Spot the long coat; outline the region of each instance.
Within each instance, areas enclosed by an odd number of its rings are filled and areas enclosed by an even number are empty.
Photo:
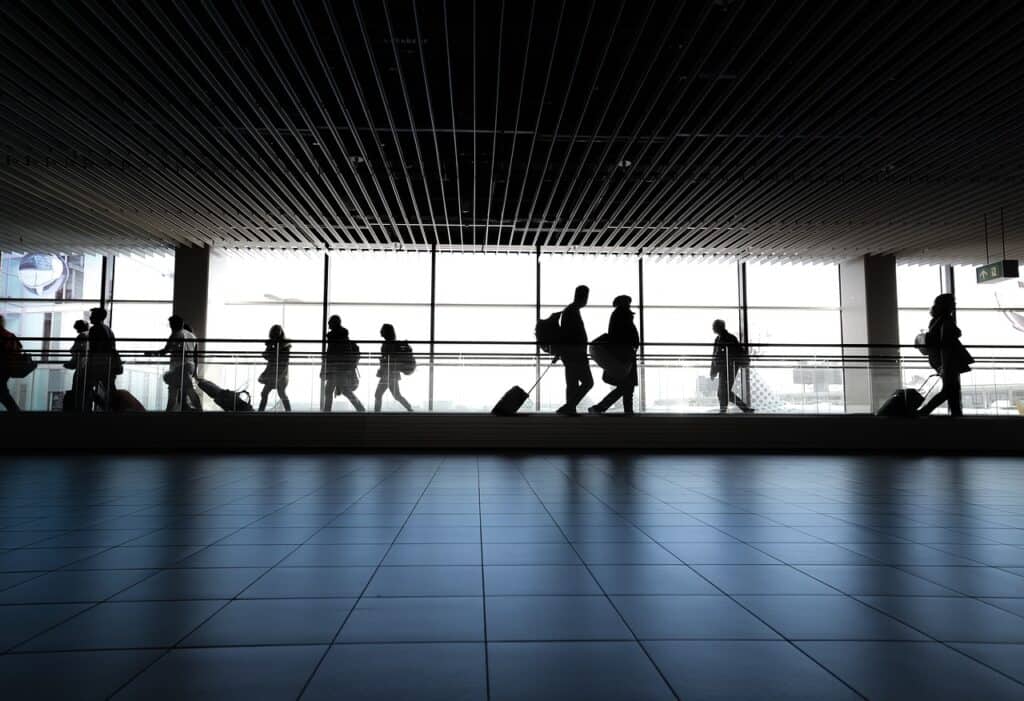
[[[624,364],[630,366],[630,370],[624,384],[638,385],[637,356],[637,351],[640,345],[639,333],[634,322],[634,312],[627,307],[617,307],[611,314],[608,327],[608,340],[612,353]],[[605,376],[601,377],[607,384],[618,384],[615,378]]]

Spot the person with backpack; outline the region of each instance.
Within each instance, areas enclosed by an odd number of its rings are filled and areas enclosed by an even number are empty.
[[[381,412],[384,392],[390,391],[395,400],[399,402],[407,411],[412,412],[412,406],[402,395],[399,388],[399,384],[402,374],[411,374],[415,366],[415,361],[409,344],[404,341],[397,341],[395,329],[391,324],[384,323],[379,331],[384,340],[380,351],[379,368],[376,374],[379,379],[374,396],[375,400],[374,411]]]
[[[630,415],[634,413],[633,402],[634,388],[638,385],[637,352],[640,346],[639,332],[633,320],[634,312],[630,309],[631,297],[627,295],[620,295],[613,300],[613,309],[604,341],[622,372],[614,375],[605,369],[602,376],[603,381],[615,387],[599,402],[588,409],[589,413],[605,413],[617,400],[622,399],[624,414]]]
[[[948,404],[949,416],[963,416],[960,375],[970,371],[970,365],[974,359],[960,341],[962,333],[955,323],[955,300],[954,295],[946,293],[936,296],[930,311],[931,320],[927,331],[924,335],[924,345],[930,365],[941,378],[942,388],[920,408],[919,415],[927,415],[944,402]]]
[[[749,356],[747,350],[739,341],[736,336],[730,333],[726,328],[725,322],[718,318],[713,323],[712,328],[716,336],[713,349],[710,373],[712,379],[718,378],[718,387],[717,394],[719,402],[719,413],[726,413],[730,401],[745,413],[750,413],[754,410],[741,398],[733,392],[733,387],[739,368],[749,366]]]
[[[573,302],[564,309],[560,316],[561,339],[556,355],[561,358],[565,370],[566,392],[566,403],[555,412],[564,416],[576,416],[578,405],[594,384],[589,364],[587,349],[587,335],[580,310],[587,305],[589,297],[589,287],[580,284],[575,290]]]
[[[258,381],[264,385],[261,395],[258,411],[263,412],[266,408],[271,390],[276,390],[286,413],[291,411],[290,401],[286,393],[289,375],[289,365],[291,345],[286,337],[282,326],[275,324],[270,328],[262,357],[268,362],[264,371],[259,376]]]
[[[322,410],[328,412],[332,409],[333,399],[336,394],[345,396],[356,410],[362,412],[366,410],[354,392],[359,383],[358,364],[361,355],[358,345],[349,339],[349,331],[342,326],[339,315],[332,315],[328,320],[328,330],[326,334],[326,346],[321,377],[323,383]]]

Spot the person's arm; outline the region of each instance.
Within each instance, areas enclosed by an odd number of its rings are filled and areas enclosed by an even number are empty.
[[[717,375],[719,370],[719,364],[720,342],[718,338],[716,338],[713,348],[711,361],[710,376],[713,380]]]

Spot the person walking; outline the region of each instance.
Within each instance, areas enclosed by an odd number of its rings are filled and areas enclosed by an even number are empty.
[[[580,310],[587,305],[589,298],[589,287],[580,284],[575,290],[573,302],[564,309],[560,316],[561,341],[558,354],[564,365],[566,388],[566,402],[555,412],[564,416],[576,416],[578,405],[593,386],[594,382],[589,365],[587,350],[587,335]]]
[[[734,404],[745,413],[750,413],[754,410],[741,398],[733,392],[733,386],[740,367],[744,366],[749,356],[736,337],[727,330],[725,321],[718,319],[713,322],[712,328],[716,336],[714,344],[710,373],[712,379],[718,378],[718,385],[717,394],[719,402],[719,413],[726,413],[730,402]]]
[[[4,316],[0,314],[0,403],[8,412],[15,413],[20,412],[20,408],[9,390],[8,383],[11,378],[11,370],[22,351],[21,343],[13,333],[6,329]]]
[[[271,390],[276,390],[286,413],[291,411],[290,401],[286,392],[289,375],[289,365],[291,345],[287,339],[282,326],[275,324],[270,328],[262,357],[267,361],[267,366],[257,379],[263,386],[258,411],[263,412],[266,408]]]
[[[354,391],[358,386],[359,382],[358,364],[360,352],[357,344],[350,340],[348,330],[342,326],[340,316],[332,315],[328,320],[328,330],[326,334],[326,346],[321,377],[323,381],[322,410],[328,412],[332,410],[333,399],[336,394],[345,396],[355,409],[361,413],[366,410]]]
[[[603,381],[615,387],[599,402],[588,409],[589,413],[603,413],[621,398],[624,414],[634,414],[633,402],[634,388],[638,385],[637,354],[640,344],[639,332],[634,322],[634,312],[630,309],[631,297],[627,295],[620,295],[613,300],[613,307],[608,326],[607,341],[611,354],[620,365],[622,372],[614,375],[605,370],[602,376]]]
[[[379,380],[374,396],[375,400],[374,411],[379,413],[382,409],[382,400],[386,391],[390,391],[395,400],[399,402],[407,411],[412,412],[412,406],[402,395],[399,388],[404,360],[401,356],[407,351],[402,347],[407,345],[396,340],[396,333],[392,324],[384,323],[379,331],[384,340],[380,352],[380,364],[377,373]]]
[[[947,403],[949,415],[957,417],[963,416],[960,375],[970,371],[970,365],[974,359],[960,341],[961,333],[955,322],[955,300],[954,295],[946,293],[936,296],[930,311],[931,320],[924,339],[929,364],[941,378],[942,388],[920,408],[919,414],[928,415],[943,402]]]
[[[201,411],[201,401],[193,381],[197,371],[197,344],[195,335],[188,329],[182,317],[175,314],[168,318],[168,323],[171,333],[164,347],[157,351],[150,351],[145,354],[150,357],[162,355],[169,355],[169,370],[162,376],[168,387],[168,398],[166,411],[181,411],[186,410]]]

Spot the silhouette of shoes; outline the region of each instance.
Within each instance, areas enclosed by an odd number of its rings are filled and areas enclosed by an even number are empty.
[[[747,407],[742,410],[742,412],[748,414],[755,413],[755,410],[751,407]]]
[[[603,414],[604,410],[594,405],[595,406],[591,406],[587,409],[588,413],[595,414]]]
[[[574,408],[566,406],[562,406],[555,412],[559,415],[573,417],[578,416],[577,412]]]

